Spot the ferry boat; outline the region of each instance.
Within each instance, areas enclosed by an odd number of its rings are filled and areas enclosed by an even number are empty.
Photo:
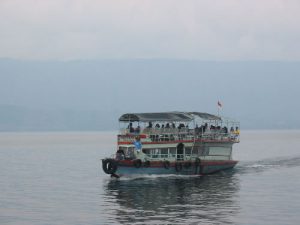
[[[230,119],[207,113],[195,112],[162,112],[158,113],[131,113],[122,115],[119,119],[120,125],[120,130],[118,137],[117,150],[111,157],[102,159],[102,167],[104,172],[114,177],[118,178],[124,176],[139,175],[168,174],[191,175],[202,175],[214,173],[226,169],[232,168],[239,162],[232,159],[232,148],[234,143],[239,143],[240,125],[237,121]]]

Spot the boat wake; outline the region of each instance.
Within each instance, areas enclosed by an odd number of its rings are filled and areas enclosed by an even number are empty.
[[[269,169],[273,169],[287,167],[296,167],[300,166],[300,156],[296,156],[292,157],[288,157],[272,158],[256,161],[250,162],[241,162],[236,166],[235,171],[239,173],[241,173],[262,172]]]

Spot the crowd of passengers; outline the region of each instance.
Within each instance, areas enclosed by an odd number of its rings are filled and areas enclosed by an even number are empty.
[[[204,133],[209,130],[211,132],[216,132],[228,134],[229,132],[228,133],[228,129],[225,125],[224,127],[211,125],[208,130],[208,125],[206,122],[205,124],[199,127],[198,126],[197,124],[195,128],[195,132],[196,134],[203,133]],[[232,134],[239,135],[240,133],[239,129],[237,126],[234,130],[234,127],[231,127],[230,130],[230,134]]]
[[[211,125],[208,129],[208,123],[204,123],[206,124],[200,126],[200,128],[197,124],[195,128],[195,133],[197,134],[206,133],[206,131],[212,132],[216,132],[228,134],[228,129],[225,125],[224,127]],[[171,128],[176,129],[176,127],[175,123],[168,123],[160,125],[161,124],[157,123],[156,124],[154,127],[155,129],[163,129],[167,128],[167,129]],[[128,127],[127,127],[130,133],[132,133],[139,134],[141,131],[141,129],[139,125],[135,128],[133,127],[132,123],[129,123]],[[234,130],[234,127],[231,127],[230,130],[230,134],[239,135],[240,133],[239,129],[237,126]],[[183,128],[189,129],[188,125],[183,125],[185,124],[181,123],[177,126],[178,131],[179,130]],[[153,125],[152,122],[149,122],[147,127],[145,127],[149,129],[153,128]]]
[[[175,123],[168,123],[160,125],[161,124],[157,123],[156,124],[154,127],[155,129],[169,129],[171,128],[176,129],[176,127]],[[137,126],[135,129],[132,124],[133,123],[129,123],[128,127],[126,128],[128,129],[130,133],[140,133],[141,129],[140,126]],[[188,125],[185,126],[183,123],[181,123],[177,126],[177,130],[178,128],[179,130],[183,128],[185,128],[189,129]],[[145,128],[149,128],[149,129],[153,128],[153,125],[152,122],[149,122],[148,126]]]

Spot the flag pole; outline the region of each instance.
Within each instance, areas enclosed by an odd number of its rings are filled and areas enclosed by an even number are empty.
[[[218,108],[218,118],[220,115],[220,108],[222,107],[222,103],[218,100],[217,104]]]

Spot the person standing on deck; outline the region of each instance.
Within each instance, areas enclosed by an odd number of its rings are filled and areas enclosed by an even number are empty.
[[[139,153],[141,151],[142,147],[142,145],[140,141],[140,137],[138,135],[135,139],[135,141],[133,143],[135,147],[136,152]]]

